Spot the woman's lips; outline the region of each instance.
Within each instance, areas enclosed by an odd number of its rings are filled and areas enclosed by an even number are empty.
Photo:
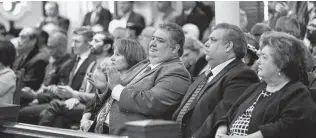
[[[151,52],[156,52],[158,50],[154,49],[150,49]]]

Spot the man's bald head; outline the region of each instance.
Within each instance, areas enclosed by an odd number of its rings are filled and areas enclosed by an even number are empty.
[[[45,12],[47,16],[52,17],[56,16],[58,13],[58,4],[55,2],[47,2],[45,5],[44,10],[45,8]]]
[[[52,33],[48,39],[47,46],[49,50],[50,55],[54,57],[58,57],[57,58],[61,56],[65,55],[65,54],[67,50],[67,37],[64,33],[60,32],[54,32],[53,35]]]

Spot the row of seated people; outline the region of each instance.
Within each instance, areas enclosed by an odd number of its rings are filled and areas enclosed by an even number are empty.
[[[98,33],[94,35],[89,29],[82,27],[74,31],[71,45],[76,56],[66,54],[67,38],[63,33],[55,33],[49,37],[48,44],[49,54],[53,57],[50,61],[46,70],[44,82],[38,90],[30,84],[35,84],[36,79],[26,77],[39,73],[44,70],[27,70],[33,64],[41,64],[42,60],[38,57],[29,59],[21,54],[21,63],[26,73],[24,81],[29,88],[24,88],[22,98],[25,98],[22,109],[19,114],[19,121],[49,126],[67,128],[71,124],[80,123],[80,130],[99,133],[127,136],[124,122],[148,119],[158,119],[173,120],[181,124],[182,137],[228,137],[232,136],[263,137],[304,137],[308,138],[314,136],[315,122],[316,105],[312,100],[308,85],[306,66],[306,53],[302,42],[289,34],[277,32],[267,32],[261,36],[260,45],[261,51],[258,62],[258,74],[242,61],[247,52],[247,44],[246,37],[239,27],[225,23],[216,25],[204,47],[205,58],[210,68],[193,79],[179,58],[183,53],[183,49],[185,37],[181,27],[172,23],[161,24],[153,34],[153,38],[149,45],[149,52],[147,56],[142,48],[135,40],[125,39],[114,40],[108,33]],[[20,34],[20,39],[24,39],[25,48],[29,51],[34,51],[36,43],[34,28],[25,28]]]

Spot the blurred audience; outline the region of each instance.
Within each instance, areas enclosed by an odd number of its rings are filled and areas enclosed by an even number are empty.
[[[244,60],[244,61],[248,66],[252,68],[252,67],[256,61],[259,57],[258,56],[259,44],[253,35],[249,34],[250,33],[245,33],[246,38],[247,42],[247,52],[243,60]]]
[[[184,47],[183,49],[183,53],[181,57],[180,58],[180,59],[184,64],[189,72],[192,67],[197,61],[200,56],[200,49],[195,43],[196,39],[194,39],[189,37],[185,39]]]
[[[146,57],[148,56],[149,52],[149,46],[152,39],[152,37],[154,33],[156,30],[156,28],[149,26],[145,28],[144,28],[142,32],[138,38],[140,45],[144,48]]]
[[[56,97],[54,93],[51,93],[54,85],[67,83],[68,81],[69,75],[75,61],[73,57],[66,53],[67,45],[67,38],[64,34],[60,32],[56,32],[49,37],[47,45],[47,49],[50,56],[49,63],[45,70],[45,75],[44,80],[39,90],[36,90],[29,87],[24,87],[22,90],[22,98],[28,99],[26,100],[30,102],[25,102],[23,106],[20,110],[18,120],[20,122],[35,124],[37,124],[39,113],[48,105],[44,104],[44,101],[48,101]]]
[[[272,30],[268,24],[262,23],[256,23],[251,29],[250,33],[256,38],[257,42],[259,42],[261,35],[264,33]]]
[[[68,85],[72,89],[78,91],[83,83],[83,80],[86,74],[87,69],[95,60],[95,55],[91,54],[91,47],[89,43],[92,39],[93,35],[92,31],[86,27],[79,27],[81,28],[76,28],[73,32],[71,45],[75,56],[73,60],[71,68],[65,68],[65,76],[67,80],[62,80],[64,81],[59,80],[57,84],[53,84],[43,89],[43,92],[38,92],[35,98],[30,105],[25,107],[20,110],[19,114],[19,121],[26,122],[34,124],[38,124],[40,113],[49,106],[49,102],[55,99],[65,100],[70,97],[70,94],[66,92]],[[62,45],[58,43],[60,40],[52,38],[50,39],[53,41],[52,45],[56,47],[60,45],[67,46],[67,39],[65,39],[65,36],[54,36],[57,37],[63,37]],[[60,85],[64,87],[56,87]],[[30,91],[29,89],[24,91]],[[37,89],[32,89],[35,90]]]
[[[158,11],[157,16],[154,17],[151,24],[153,27],[158,28],[160,23],[171,22],[175,23],[176,22],[176,18],[180,15],[172,6],[172,1],[157,1],[153,3],[156,5]]]
[[[120,27],[116,28],[115,30],[113,30],[112,34],[114,38],[115,39],[128,38],[128,36],[127,29],[125,28]]]
[[[183,1],[183,9],[182,13],[177,19],[177,24],[179,24],[181,26],[185,25],[183,24],[191,23],[197,25],[200,31],[199,38],[200,39],[202,39],[202,36],[204,31],[208,26],[210,22],[209,21],[208,17],[201,8],[197,6],[197,2],[195,1]]]
[[[16,53],[16,51],[12,43],[8,41],[0,41],[0,103],[3,104],[13,104],[13,97],[16,90],[16,76],[14,72],[10,67],[13,63],[15,59]]]
[[[41,114],[41,118],[38,125],[50,126],[62,128],[70,128],[72,124],[77,124],[80,122],[81,116],[85,108],[85,105],[93,99],[94,95],[97,91],[95,87],[91,85],[89,81],[90,73],[96,72],[98,68],[104,66],[103,64],[110,64],[110,56],[112,56],[113,50],[113,45],[114,39],[109,33],[103,32],[102,33],[98,33],[94,35],[92,40],[90,43],[92,46],[91,53],[96,55],[96,61],[92,62],[87,69],[87,73],[79,90],[73,90],[70,86],[66,86],[58,85],[57,87],[57,91],[62,91],[65,96],[64,100],[55,100],[51,101],[49,106]],[[93,79],[99,79],[99,76],[97,76]]]
[[[13,70],[20,70],[24,68],[25,72],[25,74],[22,81],[24,86],[29,87],[34,90],[38,90],[40,87],[43,81],[45,74],[45,70],[46,66],[48,63],[48,59],[47,54],[44,53],[39,51],[39,39],[36,33],[36,28],[28,27],[22,30],[19,35],[18,40],[17,53],[18,51],[19,55],[15,61],[13,65]]]
[[[84,18],[83,23],[82,25],[85,26],[98,27],[102,27],[102,30],[107,31],[108,31],[109,23],[110,23],[112,19],[112,15],[109,10],[106,9],[102,7],[102,1],[92,1],[94,7],[93,11],[87,13]]]
[[[59,7],[57,3],[51,1],[46,3],[44,8],[45,14],[46,16],[43,17],[40,22],[38,26],[40,27],[38,28],[42,28],[47,25],[47,26],[51,26],[52,24],[56,25],[60,27],[66,32],[68,31],[70,22],[69,19],[66,18],[59,15]]]
[[[118,6],[120,10],[123,15],[118,19],[122,21],[127,25],[128,23],[132,23],[141,27],[141,30],[146,26],[144,17],[142,15],[138,14],[133,11],[134,2],[132,1],[119,1],[118,4]]]
[[[188,37],[192,37],[196,39],[199,39],[200,32],[199,28],[195,25],[191,23],[190,23],[183,25],[183,26],[182,28],[184,32],[186,38]]]

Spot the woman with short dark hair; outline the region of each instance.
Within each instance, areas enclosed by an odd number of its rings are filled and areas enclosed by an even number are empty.
[[[0,103],[5,103],[12,104],[13,102],[13,97],[16,87],[16,76],[14,72],[10,67],[13,63],[15,59],[16,53],[16,51],[12,43],[8,41],[0,41]]]
[[[305,70],[306,66],[306,61],[304,49],[304,44],[293,36],[279,32],[271,32],[261,38],[260,47],[261,51],[260,53],[258,75],[262,78],[262,82],[251,85],[240,97],[234,104],[227,114],[227,115],[217,122],[214,129],[218,129],[214,137],[219,138],[244,137],[251,138],[310,138],[314,137],[315,126],[316,106],[312,100],[310,92],[306,86],[308,83],[306,72]]]

